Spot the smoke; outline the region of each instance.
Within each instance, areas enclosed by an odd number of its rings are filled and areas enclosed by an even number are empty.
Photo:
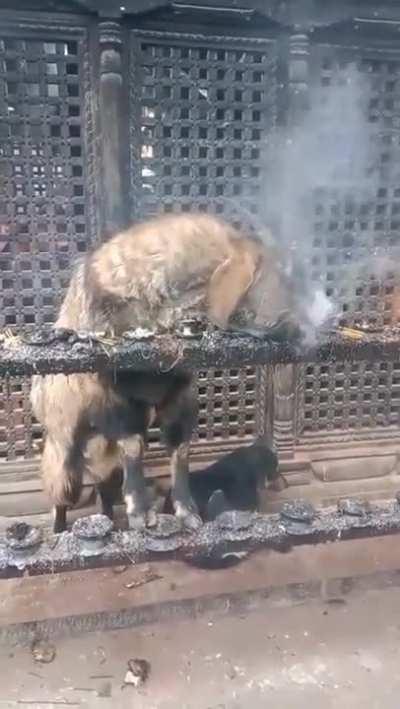
[[[271,225],[282,249],[291,286],[296,318],[304,325],[306,338],[310,341],[315,338],[315,332],[329,318],[339,317],[343,300],[350,297],[355,281],[363,274],[374,272],[373,257],[363,223],[367,221],[371,203],[375,200],[380,179],[379,152],[380,146],[377,125],[367,120],[372,91],[370,77],[360,73],[354,64],[333,72],[329,85],[310,90],[309,107],[299,122],[293,127],[277,131],[273,154],[269,150],[262,213],[263,220]],[[381,252],[375,249],[376,269],[383,272],[385,267]]]
[[[316,338],[317,329],[321,328],[328,319],[333,317],[335,313],[335,308],[333,302],[329,299],[321,288],[316,288],[310,300],[306,314],[306,319],[308,326],[305,332],[306,337],[306,341],[310,342]]]

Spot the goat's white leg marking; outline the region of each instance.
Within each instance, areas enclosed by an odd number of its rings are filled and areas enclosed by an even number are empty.
[[[176,516],[180,518],[184,521],[185,525],[192,529],[196,529],[202,525],[202,521],[197,512],[196,506],[191,495],[189,485],[189,468],[188,464],[190,445],[188,442],[184,442],[172,451],[170,465],[171,463],[172,495],[173,503]]]
[[[145,446],[143,436],[138,434],[130,437],[119,442],[122,453],[124,478],[124,499],[130,526],[134,528],[141,528],[145,526],[154,526],[157,521],[154,511],[149,509],[149,503],[143,471],[143,456]]]

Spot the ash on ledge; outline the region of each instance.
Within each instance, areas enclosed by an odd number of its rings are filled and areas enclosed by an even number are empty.
[[[330,362],[336,360],[372,361],[397,359],[400,345],[400,327],[386,327],[379,331],[368,331],[364,329],[345,328],[321,332],[319,345],[307,346],[299,342],[280,339],[272,331],[248,330],[221,332],[196,322],[196,327],[182,323],[182,332],[158,334],[152,332],[130,331],[119,338],[106,337],[103,333],[83,333],[66,330],[44,329],[29,333],[0,333],[0,377],[39,374],[62,373],[66,374],[106,370],[167,371],[174,369],[187,369],[227,368],[243,365],[286,364],[300,362]]]
[[[33,575],[96,567],[145,562],[172,558],[205,568],[224,568],[233,562],[238,563],[250,553],[259,549],[271,549],[284,552],[297,545],[326,543],[334,541],[340,543],[346,540],[397,534],[400,530],[400,494],[393,500],[376,504],[354,499],[340,500],[336,508],[318,509],[305,500],[296,500],[285,503],[280,514],[268,515],[253,512],[232,510],[223,513],[194,532],[188,532],[175,516],[163,514],[158,515],[157,526],[140,532],[132,530],[114,530],[111,521],[101,514],[82,518],[75,522],[70,531],[57,535],[43,533],[39,528],[26,524],[13,524],[0,539],[0,577],[4,578],[27,574]]]

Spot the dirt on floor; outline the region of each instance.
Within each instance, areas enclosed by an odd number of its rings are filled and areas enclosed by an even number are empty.
[[[242,616],[218,617],[209,616],[191,620],[170,621],[151,626],[90,634],[83,637],[52,640],[53,646],[40,645],[33,648],[11,647],[0,649],[1,682],[0,707],[34,707],[46,709],[63,706],[144,709],[253,709],[268,707],[283,709],[331,709],[339,703],[342,709],[398,709],[400,705],[400,595],[397,589],[387,589],[325,603],[321,601],[295,606],[253,611]],[[128,683],[136,680],[136,673],[127,674],[129,659],[147,659],[150,674],[140,687]]]

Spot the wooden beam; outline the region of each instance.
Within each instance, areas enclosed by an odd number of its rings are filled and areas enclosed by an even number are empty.
[[[207,330],[196,339],[177,336],[173,334],[160,335],[144,340],[121,337],[105,344],[94,336],[54,331],[36,331],[32,339],[22,334],[0,344],[0,377],[38,374],[125,370],[169,372],[173,369],[195,371],[200,369],[282,364],[343,361],[399,361],[400,339],[399,332],[389,330],[385,333],[372,333],[355,340],[339,335],[321,337],[320,345],[312,346],[300,346],[287,341],[277,342],[268,338],[268,332],[263,337]]]

